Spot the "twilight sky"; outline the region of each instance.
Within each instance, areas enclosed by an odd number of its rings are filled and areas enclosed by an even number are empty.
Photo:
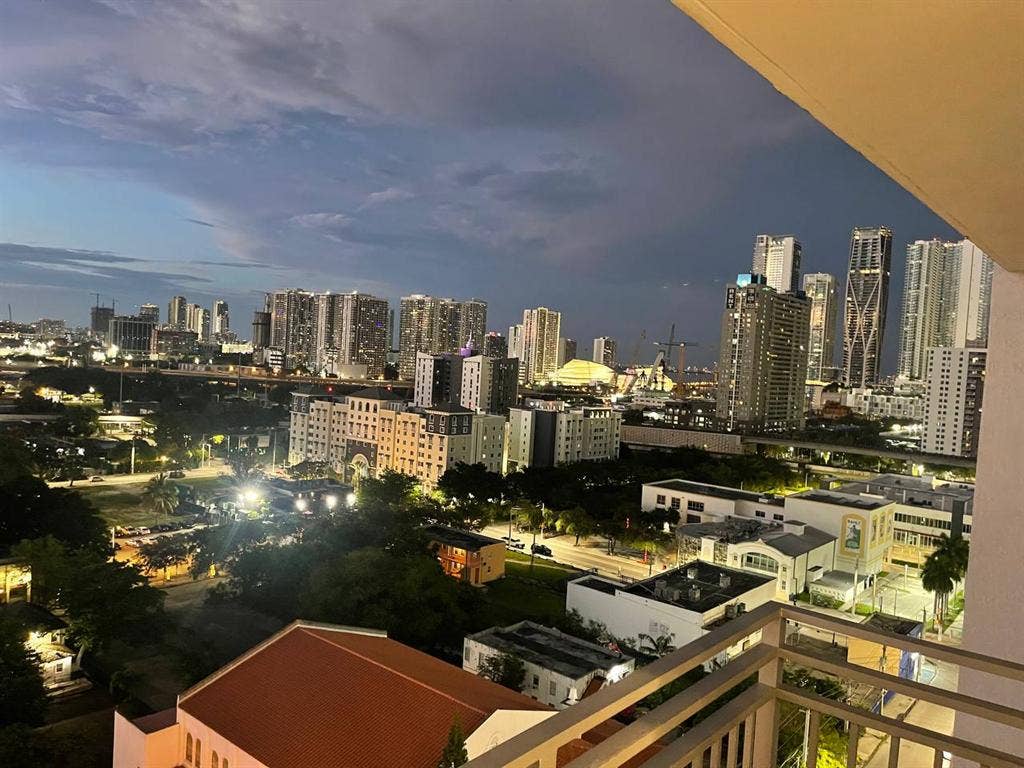
[[[578,337],[583,357],[597,334],[619,338],[621,358],[629,357],[642,329],[654,340],[675,321],[680,334],[703,345],[689,354],[696,363],[715,359],[724,284],[748,266],[755,233],[795,233],[804,244],[804,271],[844,272],[851,226],[886,224],[896,231],[887,360],[893,367],[905,244],[920,237],[956,235],[945,223],[786,99],[665,0],[464,0],[242,3],[223,0],[131,3],[51,0],[0,5],[0,308],[10,302],[17,320],[56,315],[83,324],[95,292],[125,309],[180,293],[203,304],[225,297],[232,307],[232,324],[244,337],[262,291],[278,287],[369,291],[393,300],[412,291],[488,300],[490,327],[504,332],[526,306],[546,305],[563,311],[563,335]]]

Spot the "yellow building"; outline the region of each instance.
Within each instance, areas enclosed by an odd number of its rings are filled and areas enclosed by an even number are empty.
[[[459,463],[473,464],[482,463],[491,471],[500,472],[502,467],[505,419],[499,415],[477,413],[456,404],[446,403],[434,407],[411,411],[381,411],[378,415],[377,442],[377,472],[390,470],[416,477],[424,487],[433,488],[448,469]]]
[[[425,527],[425,530],[437,552],[437,556],[446,574],[477,586],[504,577],[506,548],[504,542],[477,533],[438,525]]]

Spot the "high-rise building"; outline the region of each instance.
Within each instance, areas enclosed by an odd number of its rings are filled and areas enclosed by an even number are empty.
[[[292,369],[302,366],[309,366],[315,364],[316,322],[316,295],[300,289],[287,289],[273,292],[268,295],[268,306],[270,313],[270,347],[276,349],[283,355],[285,368]]]
[[[470,410],[504,414],[511,407],[516,405],[518,398],[518,376],[519,360],[515,358],[502,358],[483,355],[475,355],[462,359],[462,378],[459,397],[460,404]]]
[[[572,360],[577,359],[578,344],[576,340],[571,338],[559,337],[558,341],[557,367],[560,368]]]
[[[251,325],[251,340],[254,351],[254,355],[260,353],[270,345],[270,335],[271,313],[265,310],[255,310],[253,314],[253,319]]]
[[[505,358],[509,357],[509,350],[506,338],[496,331],[493,331],[486,334],[484,341],[483,351],[486,356],[494,358]]]
[[[168,305],[167,325],[180,329],[185,329],[187,322],[187,299],[183,296],[173,296]]]
[[[936,347],[977,347],[986,345],[992,272],[991,261],[971,241],[949,242],[933,239],[917,241],[908,245],[903,300],[898,373],[905,378],[920,379],[925,376],[929,349]]]
[[[186,323],[185,328],[196,333],[200,342],[207,342],[210,338],[210,315],[209,310],[198,304],[188,304],[186,308]]]
[[[602,336],[594,339],[593,348],[593,361],[609,367],[614,368],[616,364],[616,341],[610,337]]]
[[[516,324],[509,327],[507,345],[508,351],[508,355],[523,360],[523,324]],[[519,366],[522,370],[522,361]]]
[[[166,326],[164,327],[154,327],[151,333],[149,353],[152,359],[164,360],[190,356],[197,352],[198,336],[194,331],[186,330]]]
[[[852,231],[845,300],[843,346],[843,384],[848,387],[872,387],[878,379],[885,326],[891,265],[892,230],[886,227],[858,227]]]
[[[756,236],[752,260],[752,274],[764,275],[768,285],[780,293],[798,291],[800,287],[800,270],[802,251],[800,242],[793,235],[779,235],[761,234]]]
[[[419,352],[416,355],[414,379],[414,394],[413,401],[416,406],[421,408],[433,406],[443,403],[459,403],[462,383],[462,368],[464,358],[459,355],[450,353],[435,355]]]
[[[106,307],[97,305],[90,308],[90,329],[93,335],[104,339],[108,337],[110,328],[110,322],[114,315],[114,311],[113,307]]]
[[[924,432],[922,438],[922,450],[927,453],[972,457],[977,455],[984,385],[987,350],[979,348],[936,347],[928,350],[926,375],[927,385]]]
[[[353,292],[344,294],[318,294],[315,298],[315,361],[318,370],[328,368],[328,360],[334,365],[354,366],[365,365],[367,378],[382,378],[387,356],[388,334],[388,306],[386,300],[362,293]]]
[[[810,273],[803,276],[803,291],[811,302],[809,331],[807,381],[831,381],[834,375],[834,357],[838,300],[837,291],[837,282],[835,276],[827,273]]]
[[[219,338],[220,336],[228,333],[230,329],[229,308],[228,303],[223,300],[217,300],[213,302],[211,316],[211,333],[214,338]]]
[[[596,461],[619,458],[622,414],[605,406],[587,406],[571,408],[562,403],[552,403],[550,408],[512,408],[509,412],[508,434],[506,460],[509,473],[533,466],[540,467],[585,461]]]
[[[399,376],[403,379],[412,379],[415,373],[416,354],[421,352],[433,355],[457,352],[468,344],[472,350],[482,347],[486,330],[486,302],[476,299],[462,301],[416,294],[401,298],[400,317]]]
[[[801,428],[804,423],[805,387],[809,330],[810,300],[802,293],[779,293],[769,287],[760,275],[740,275],[736,284],[727,288],[725,308],[722,319],[717,400],[718,417],[727,430],[775,430]]]
[[[114,316],[109,323],[108,343],[117,347],[121,356],[148,356],[151,345],[152,333],[157,324],[154,319],[135,316]]]
[[[151,303],[147,303],[140,305],[138,315],[140,317],[151,319],[158,323],[159,323],[159,309],[158,305]]]
[[[523,315],[521,350],[519,375],[521,383],[532,384],[540,381],[558,368],[560,313],[544,307],[534,309],[525,309]]]
[[[956,244],[956,278],[954,307],[951,313],[952,330],[950,335],[952,345],[958,347],[972,346],[986,347],[988,343],[988,331],[993,273],[993,262],[970,240],[965,239]]]

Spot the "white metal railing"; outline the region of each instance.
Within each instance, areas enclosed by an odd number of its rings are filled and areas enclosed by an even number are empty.
[[[468,763],[465,768],[556,768],[559,751],[591,730],[725,650],[760,632],[760,639],[737,657],[569,762],[566,768],[617,768],[656,744],[659,750],[642,763],[643,768],[775,768],[780,702],[788,702],[808,711],[806,734],[807,768],[817,768],[819,725],[823,715],[847,722],[848,740],[847,768],[856,768],[859,737],[866,727],[888,735],[888,768],[898,766],[901,741],[912,742],[932,751],[931,766],[944,767],[944,753],[990,768],[1022,768],[1024,758],[818,695],[783,682],[783,665],[787,662],[844,679],[895,692],[996,723],[1024,729],[1024,711],[842,661],[829,659],[785,642],[788,624],[795,624],[895,648],[1014,681],[1024,682],[1024,665],[886,631],[781,603],[769,603],[739,617],[501,744]],[[694,727],[673,739],[682,723],[756,674],[756,682]]]

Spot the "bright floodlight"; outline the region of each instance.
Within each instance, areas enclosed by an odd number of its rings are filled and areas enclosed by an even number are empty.
[[[324,500],[326,505],[328,509],[333,510],[337,503],[337,497],[334,495],[327,495]]]
[[[259,500],[260,497],[258,492],[254,489],[247,489],[244,493],[244,499],[250,503],[254,503]]]
[[[356,500],[356,494],[353,492],[349,492],[346,497],[346,503],[348,507],[354,507]]]
[[[306,511],[307,507],[307,502],[304,498],[300,498],[295,501],[295,506],[298,511],[302,512]]]

